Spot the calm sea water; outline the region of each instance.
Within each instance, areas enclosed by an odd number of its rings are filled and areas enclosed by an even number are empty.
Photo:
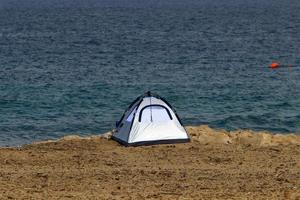
[[[46,1],[32,0],[0,0],[0,146],[20,145],[39,140],[58,138],[70,134],[87,135],[109,131],[131,101],[141,94],[148,90],[156,92],[167,99],[176,109],[186,125],[208,124],[213,127],[224,128],[229,130],[238,129],[266,130],[285,133],[292,132],[300,133],[300,0],[184,0],[131,0],[116,1],[93,0],[82,1],[74,0],[50,0]],[[272,70],[267,67],[274,60],[292,66]]]

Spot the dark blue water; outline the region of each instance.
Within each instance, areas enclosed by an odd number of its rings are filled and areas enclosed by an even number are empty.
[[[46,1],[32,0],[15,1],[11,0],[0,0],[0,146],[25,144],[33,141],[57,138],[69,134],[87,135],[109,131],[131,101],[147,90],[151,90],[163,96],[174,106],[186,125],[208,124],[213,127],[223,128],[231,130],[238,128],[279,132],[300,132],[300,0],[189,0],[185,1],[173,0],[133,0],[116,1],[93,0],[82,1],[72,0],[50,0]],[[267,67],[274,60],[292,66],[272,70]]]

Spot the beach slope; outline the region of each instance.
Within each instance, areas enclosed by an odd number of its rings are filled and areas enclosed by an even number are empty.
[[[242,130],[230,132],[212,129],[207,126],[193,127],[186,127],[192,138],[192,143],[169,145],[162,145],[142,147],[124,147],[109,139],[109,133],[103,136],[82,137],[76,136],[68,136],[56,141],[41,142],[17,148],[0,148],[0,199],[173,199],[300,199],[300,136],[292,135],[276,135],[265,132],[257,132]]]

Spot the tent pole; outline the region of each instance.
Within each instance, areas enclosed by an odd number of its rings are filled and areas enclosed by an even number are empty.
[[[151,117],[150,115],[151,119],[151,122],[153,122],[152,117],[152,108],[151,104],[152,106],[151,99],[153,97],[150,97],[150,113]]]

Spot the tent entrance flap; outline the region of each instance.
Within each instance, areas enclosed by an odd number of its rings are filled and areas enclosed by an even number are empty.
[[[165,107],[161,105],[155,105],[157,104],[149,105],[142,108],[139,114],[139,122],[149,121],[152,122],[159,122],[172,120],[172,117],[170,111]]]

